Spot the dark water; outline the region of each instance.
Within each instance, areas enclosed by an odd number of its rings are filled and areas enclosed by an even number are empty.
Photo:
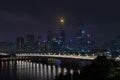
[[[65,67],[63,67],[52,65],[40,63],[36,63],[25,61],[3,61],[1,62],[0,63],[0,80],[53,80],[55,76],[56,75],[57,75],[62,72],[62,73],[66,73],[68,69]],[[73,73],[73,69],[70,69],[71,73]]]

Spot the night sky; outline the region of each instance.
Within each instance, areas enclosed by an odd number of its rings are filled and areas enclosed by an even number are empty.
[[[65,22],[66,28],[65,26],[67,36],[70,40],[72,35],[71,33],[74,28],[74,25],[79,21],[85,24],[86,28],[85,27],[85,31],[91,34],[91,37],[95,38],[96,42],[100,44],[104,42],[107,42],[111,40],[111,39],[115,39],[119,34],[120,36],[120,1],[118,0],[2,0],[0,3],[0,41],[15,41],[17,36],[21,36],[20,35],[25,37],[27,34],[31,34],[40,35],[44,36],[44,40],[48,30],[51,30],[57,34],[59,33],[59,25],[58,23],[59,19],[61,16],[65,18]]]

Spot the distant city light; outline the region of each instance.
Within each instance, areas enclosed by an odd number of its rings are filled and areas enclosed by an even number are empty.
[[[82,34],[86,33],[84,32],[86,31],[82,30]]]
[[[72,42],[74,40],[71,39],[70,41]]]
[[[89,33],[87,36],[88,37],[90,37]]]
[[[65,22],[63,21],[65,20],[61,19],[61,23]]]
[[[87,41],[88,45],[90,42],[91,41]]]

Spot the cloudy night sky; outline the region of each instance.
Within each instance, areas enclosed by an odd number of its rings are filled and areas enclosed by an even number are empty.
[[[82,21],[82,23],[86,25],[85,31],[91,34],[92,37],[95,38],[96,42],[100,44],[104,42],[104,41],[107,42],[111,40],[111,39],[115,39],[119,34],[120,36],[120,1],[114,0],[2,0],[0,3],[0,41],[15,41],[17,36],[25,36],[28,34],[42,35],[45,39],[46,34],[48,30],[51,30],[57,34],[59,33],[59,26],[58,21],[61,16],[64,16],[65,20],[66,28],[66,33],[68,38],[72,38],[72,34],[71,33],[73,29],[75,24],[80,21]]]

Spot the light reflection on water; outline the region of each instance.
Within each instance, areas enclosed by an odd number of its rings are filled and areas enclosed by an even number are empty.
[[[0,80],[52,80],[56,77],[55,76],[62,72],[63,73],[65,74],[67,72],[67,68],[58,66],[45,64],[39,63],[35,63],[27,61],[5,61],[3,62],[4,61],[0,62]],[[70,69],[70,72],[73,73],[73,71],[74,70]]]

